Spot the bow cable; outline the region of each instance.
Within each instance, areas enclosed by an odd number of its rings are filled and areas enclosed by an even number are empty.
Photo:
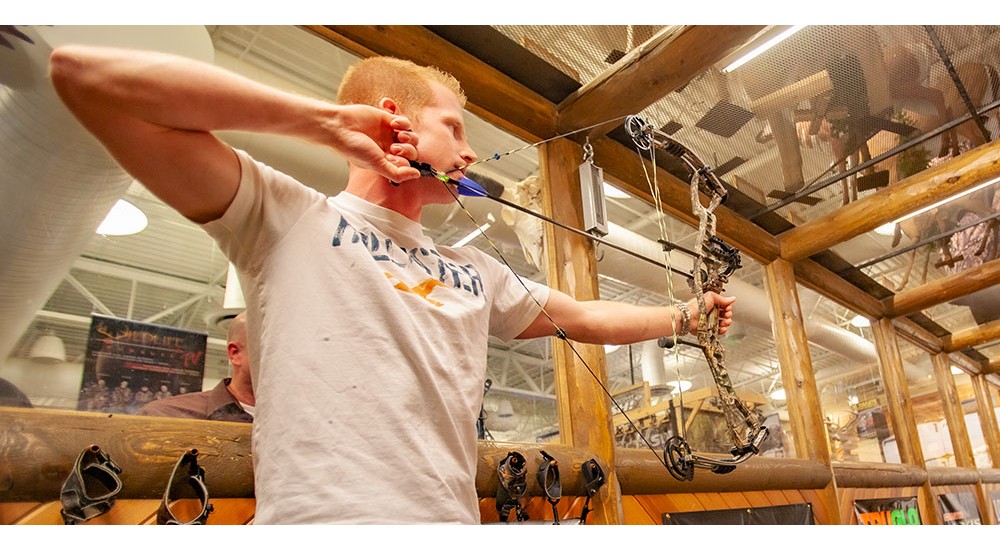
[[[666,217],[663,211],[656,168],[655,151],[652,142],[632,137],[640,163],[655,206],[656,218],[662,244],[669,304],[674,304],[675,298],[672,278],[669,272],[680,272],[671,266],[671,251],[674,249],[666,244],[670,242],[666,225]],[[680,357],[677,329],[671,335],[680,414],[676,420],[678,433],[682,438],[686,437],[686,428],[683,416],[684,406],[683,395],[684,391],[681,386]],[[642,120],[637,117],[630,115],[626,123],[629,127],[628,134],[635,134],[638,128],[633,128],[637,123],[641,125]],[[650,162],[653,167],[651,178],[641,153],[644,148],[649,151]],[[671,326],[677,326],[674,316],[671,310]],[[691,327],[684,327],[685,333]],[[690,255],[695,258],[697,253]]]

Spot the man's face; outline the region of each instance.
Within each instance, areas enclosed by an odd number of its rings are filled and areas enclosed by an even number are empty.
[[[436,83],[431,83],[435,99],[423,108],[418,120],[414,120],[414,128],[419,137],[418,152],[418,160],[429,164],[436,169],[445,172],[454,179],[458,179],[464,175],[464,167],[476,160],[476,155],[468,144],[464,122],[464,112],[457,97],[445,87]],[[451,203],[455,199],[442,182],[433,178],[421,178],[413,183],[427,186],[426,195],[427,203]],[[452,186],[452,191],[457,192]]]

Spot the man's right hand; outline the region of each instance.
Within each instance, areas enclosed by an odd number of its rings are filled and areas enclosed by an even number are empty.
[[[413,131],[409,119],[404,116],[392,114],[384,110],[365,105],[337,105],[329,129],[331,140],[330,145],[360,167],[372,170],[392,181],[401,182],[421,176],[417,169],[410,167],[408,160],[416,160],[418,137]]]

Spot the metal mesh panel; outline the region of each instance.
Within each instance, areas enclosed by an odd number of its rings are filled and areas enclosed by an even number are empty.
[[[578,82],[585,84],[591,81],[635,48],[653,36],[663,27],[639,25],[632,26],[612,25],[577,25],[531,26],[501,25],[494,27],[533,53]]]

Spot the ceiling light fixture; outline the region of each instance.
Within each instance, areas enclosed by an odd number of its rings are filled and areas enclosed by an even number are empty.
[[[794,34],[806,26],[804,25],[794,25],[786,29],[779,34],[771,38],[759,46],[755,48],[748,53],[740,57],[735,61],[726,66],[721,72],[728,73],[733,71]]]
[[[786,401],[786,394],[784,388],[780,388],[770,393],[770,399],[777,401]]]
[[[120,236],[136,234],[144,230],[148,225],[148,218],[141,210],[129,202],[122,199],[119,199],[109,212],[95,232],[105,236]]]
[[[882,225],[875,229],[876,234],[889,236],[894,235],[896,225],[904,221],[934,209],[987,187],[999,181],[1000,181],[1000,176],[987,181],[930,205],[917,210],[902,217],[892,222]]]
[[[675,386],[671,393],[672,394],[677,394],[681,392],[689,390],[693,385],[691,381],[685,380],[681,380],[671,383]]]
[[[850,322],[852,326],[859,328],[863,328],[870,327],[871,324],[869,319],[861,315],[855,315]]]
[[[467,244],[491,227],[492,223],[495,222],[495,216],[490,212],[487,216],[488,222],[483,224],[452,245],[452,247],[459,247]]]
[[[43,363],[61,363],[66,361],[66,354],[64,342],[53,331],[49,330],[38,338],[33,344],[29,352],[29,357],[31,360]]]

